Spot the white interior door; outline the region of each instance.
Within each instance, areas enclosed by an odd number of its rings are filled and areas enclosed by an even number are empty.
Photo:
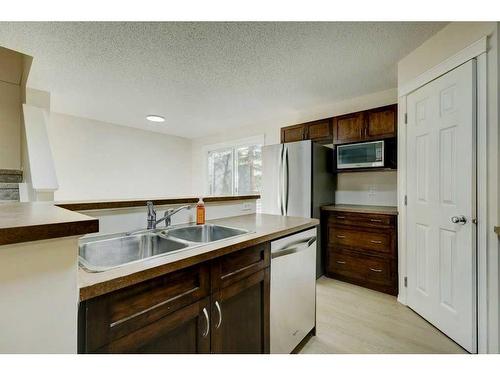
[[[407,241],[408,305],[468,351],[473,352],[477,351],[476,314],[476,235],[473,221],[476,217],[475,141],[475,60],[471,60],[415,91],[407,96]]]

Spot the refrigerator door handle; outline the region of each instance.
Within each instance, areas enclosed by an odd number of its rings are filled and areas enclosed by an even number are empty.
[[[283,196],[283,185],[284,181],[283,180],[284,158],[284,145],[281,145],[280,150],[279,164],[278,173],[278,204],[281,215],[284,215]]]
[[[289,163],[288,148],[285,147],[285,172],[286,178],[284,179],[285,183],[284,196],[284,207],[285,215],[288,215],[289,195]]]

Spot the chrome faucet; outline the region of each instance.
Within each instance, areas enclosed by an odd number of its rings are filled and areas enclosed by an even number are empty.
[[[171,217],[178,212],[185,209],[190,210],[192,206],[186,205],[176,208],[171,208],[166,210],[163,218],[156,220],[156,211],[152,201],[147,201],[147,229],[156,229],[156,226],[163,221],[165,221],[165,227],[169,227],[171,224]]]
[[[152,201],[147,201],[147,229],[155,229],[156,227],[156,211],[154,207],[154,205]]]

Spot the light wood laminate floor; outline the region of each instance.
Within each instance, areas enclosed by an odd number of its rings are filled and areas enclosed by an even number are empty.
[[[322,353],[448,353],[467,353],[463,349],[434,327],[410,309],[396,301],[395,297],[350,284],[323,277],[317,281],[317,332],[302,349],[301,353],[307,354]]]

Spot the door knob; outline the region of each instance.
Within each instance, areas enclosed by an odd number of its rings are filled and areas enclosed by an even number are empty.
[[[466,224],[467,220],[465,216],[461,215],[457,216],[453,216],[451,219],[451,221],[455,224],[462,224],[462,225]]]

